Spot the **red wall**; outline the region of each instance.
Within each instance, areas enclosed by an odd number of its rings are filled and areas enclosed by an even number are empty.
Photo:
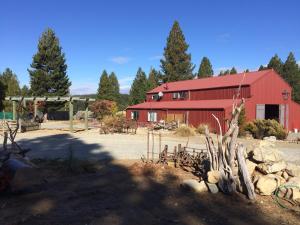
[[[228,88],[213,89],[203,90],[199,90],[191,91],[191,94],[190,99],[193,100],[202,100],[221,99],[232,99],[235,94],[236,94],[237,90],[238,87],[230,87]],[[250,96],[250,88],[249,86],[245,86],[241,88],[241,97],[245,98],[249,98]]]
[[[185,99],[173,99],[173,92],[164,92],[164,94],[161,100],[159,101],[174,101],[195,100],[201,100],[222,99],[232,99],[233,97],[236,93],[238,87],[225,87],[227,88],[210,89],[196,90],[186,91],[186,95]],[[245,98],[249,98],[250,96],[250,86],[243,86],[241,89],[241,97]],[[152,99],[152,94],[147,94],[147,101],[156,101]]]
[[[291,95],[286,102],[283,98],[282,93],[285,89],[291,94],[291,88],[280,76],[273,73],[269,73],[251,85],[251,98],[246,100],[245,109],[246,107],[246,116],[248,120],[252,120],[256,118],[256,104],[288,104],[290,108],[291,102]],[[289,120],[289,129],[291,129],[291,124],[294,119],[294,115],[290,111]]]
[[[201,124],[208,124],[211,129],[211,131],[216,132],[214,131],[218,132],[219,130],[218,124],[211,114],[213,114],[219,118],[223,132],[225,129],[225,114],[224,110],[214,110],[204,109],[202,110],[167,110],[169,111],[161,110],[152,110],[150,111],[157,112],[157,120],[164,120],[166,117],[167,113],[173,114],[180,113],[185,114],[185,118],[187,118],[189,125],[191,125],[195,127],[199,126]],[[144,123],[148,123],[148,119],[147,114],[148,110],[147,109],[143,109],[135,110],[128,109],[126,112],[126,117],[131,120],[131,112],[134,111],[139,111],[139,117],[138,122],[142,124]]]

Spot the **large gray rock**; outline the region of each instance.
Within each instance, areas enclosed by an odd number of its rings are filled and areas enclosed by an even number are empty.
[[[215,184],[210,183],[206,183],[207,186],[209,191],[214,194],[218,193],[219,191],[218,186]]]
[[[267,141],[260,141],[260,143],[255,147],[253,149],[249,154],[255,161],[260,162],[277,162],[281,160],[282,160],[282,156],[278,150],[278,149],[275,148],[275,144],[271,142]]]
[[[286,165],[287,166],[285,161],[281,160],[282,161],[274,162],[268,162],[262,163],[258,165],[257,166],[258,170],[264,174],[266,174],[275,173],[283,170],[286,169]]]
[[[205,183],[204,181],[198,182],[197,180],[193,179],[187,179],[183,181],[181,185],[183,188],[193,191],[197,193],[206,192],[208,192],[208,188]]]
[[[300,177],[300,166],[298,166],[292,163],[287,163],[286,170],[287,173],[291,176],[296,177]]]
[[[257,165],[257,164],[253,162],[248,159],[246,159],[246,164],[248,171],[250,175],[251,176],[254,172]]]
[[[207,181],[212,184],[214,184],[218,183],[218,182],[220,178],[220,172],[216,170],[212,170],[208,172],[207,175]]]
[[[285,180],[281,177],[273,174],[269,174],[265,176],[260,176],[255,184],[256,192],[261,195],[271,195],[279,186],[285,182]]]

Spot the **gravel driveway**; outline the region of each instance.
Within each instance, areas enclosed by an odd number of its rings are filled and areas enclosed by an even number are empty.
[[[144,130],[139,131],[137,135],[123,134],[118,134],[100,135],[96,129],[82,132],[74,133],[73,134],[65,131],[51,130],[41,130],[18,134],[17,139],[21,145],[33,149],[28,155],[32,158],[45,158],[49,159],[62,158],[69,158],[72,151],[73,156],[81,159],[94,160],[103,159],[109,157],[119,160],[120,159],[139,159],[147,154],[147,136]],[[197,136],[189,139],[176,137],[169,134],[163,134],[161,146],[168,145],[171,152],[173,151],[174,147],[181,143],[184,147],[188,143],[188,147],[201,148],[205,148],[204,138]],[[293,144],[278,142],[277,147],[282,153],[285,160],[287,161],[296,163],[300,165],[300,144]],[[154,150],[157,154],[159,150],[159,145],[158,136],[154,140]],[[246,146],[252,143],[242,139]],[[150,149],[152,149],[152,141],[150,138]],[[155,154],[155,158],[159,155]]]

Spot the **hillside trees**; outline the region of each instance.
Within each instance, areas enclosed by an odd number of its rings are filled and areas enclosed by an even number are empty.
[[[164,49],[164,59],[161,60],[161,67],[163,74],[162,78],[164,82],[169,82],[182,80],[193,79],[193,72],[194,66],[191,61],[191,54],[187,53],[188,47],[189,47],[185,40],[184,34],[183,33],[178,22],[175,21],[167,39],[167,43]]]
[[[33,56],[33,60],[31,65],[31,69],[27,69],[30,75],[30,82],[32,95],[39,96],[64,96],[69,95],[69,89],[71,85],[67,73],[67,68],[65,56],[60,45],[59,40],[52,29],[48,28],[45,32],[43,32],[38,44],[38,49],[37,53]]]
[[[144,102],[145,98],[146,100],[147,83],[147,78],[145,72],[140,68],[139,68],[136,75],[131,87],[130,92],[130,104],[136,104]]]
[[[293,53],[289,53],[289,54],[283,66],[282,71],[282,75],[285,80],[290,84],[293,90],[292,91],[292,99],[299,103],[300,103],[300,70],[299,66],[296,61],[294,56]]]
[[[159,85],[159,81],[161,74],[157,71],[155,69],[151,68],[150,71],[147,82],[147,91],[151,90],[158,86]]]
[[[275,54],[270,60],[267,66],[268,69],[274,69],[278,74],[282,74],[283,64],[283,63],[280,58],[279,58],[277,54]]]
[[[11,69],[7,68],[6,68],[4,72],[1,74],[0,75],[0,79],[1,83],[0,88],[2,89],[0,94],[0,98],[3,98],[4,100],[4,96],[16,96],[20,95],[20,89],[19,82],[16,75]],[[4,108],[5,110],[10,111],[12,110],[12,107],[10,103],[8,102],[2,102],[0,108]]]
[[[213,69],[210,61],[207,57],[203,57],[200,64],[198,74],[197,73],[198,78],[212,77],[214,72],[213,73]]]

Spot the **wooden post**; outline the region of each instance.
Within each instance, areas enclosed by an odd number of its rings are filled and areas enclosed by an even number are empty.
[[[147,163],[149,160],[149,135],[150,135],[148,130],[147,135]]]
[[[16,120],[16,102],[14,101],[12,102],[13,106],[13,120]]]
[[[159,154],[161,154],[161,133],[159,133]]]
[[[154,162],[154,134],[152,130],[152,162]]]
[[[37,100],[34,100],[34,119],[37,115]]]
[[[88,128],[88,102],[86,102],[85,115],[85,129],[87,132]]]
[[[69,102],[69,116],[70,128],[70,132],[73,132],[73,102],[71,99]]]
[[[174,166],[177,167],[177,148],[178,147],[174,146]]]

